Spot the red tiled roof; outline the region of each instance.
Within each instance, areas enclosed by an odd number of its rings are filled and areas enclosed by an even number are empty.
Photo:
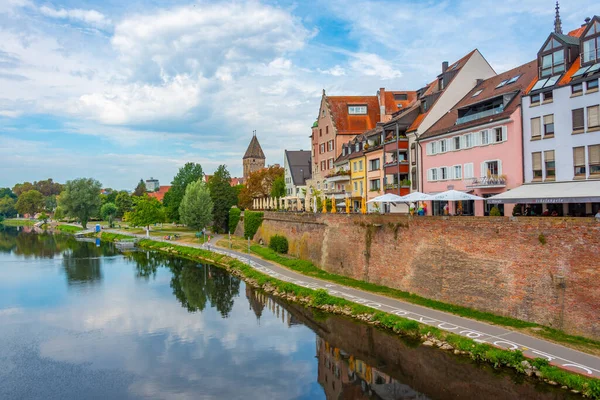
[[[585,29],[586,29],[587,25],[585,25],[569,32],[568,35],[569,36],[575,37],[579,38]]]
[[[528,63],[485,80],[476,86],[447,113],[428,129],[421,137],[426,138],[435,136],[479,125],[483,123],[487,123],[493,120],[498,120],[506,118],[512,114],[520,104],[520,96],[531,84],[531,82],[536,80],[537,72],[537,60],[533,60]],[[458,125],[456,123],[458,116],[458,110],[505,94],[513,93],[518,90],[517,98],[512,99],[503,112]],[[520,75],[519,79],[515,82],[510,84],[506,84],[500,88],[496,88],[499,83]],[[481,90],[477,96],[473,97],[473,95]]]
[[[580,66],[580,56],[577,57],[577,58],[556,85],[556,87],[563,86],[568,84],[571,82],[571,78],[574,73],[579,70]]]
[[[334,123],[338,134],[356,135],[364,132],[368,130],[373,129],[380,120],[379,102],[377,96],[327,96],[327,101],[329,105]],[[367,115],[348,115],[348,105],[367,105]]]
[[[168,192],[171,187],[172,186],[160,186],[159,190],[155,192],[151,192],[147,193],[149,197],[153,197],[162,202],[163,199],[165,194]]]
[[[244,183],[243,178],[232,177],[230,183],[231,186],[236,186]]]
[[[400,110],[405,109],[411,106],[416,100],[417,95],[415,91],[390,91],[392,92],[385,91],[385,98],[386,114],[390,115],[395,113]],[[395,100],[394,95],[397,94],[407,94],[407,100]],[[401,107],[397,106],[401,104]]]

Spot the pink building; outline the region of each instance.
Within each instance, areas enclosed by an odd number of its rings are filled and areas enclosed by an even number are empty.
[[[466,192],[486,198],[506,191],[519,186],[523,183],[523,163],[521,97],[537,75],[537,63],[534,61],[480,82],[453,108],[428,129],[419,139],[423,176],[423,192],[433,194],[452,189]],[[464,201],[448,203],[449,214],[476,215],[480,216],[487,215],[493,206],[485,201]],[[446,202],[429,202],[427,209],[434,215],[443,215]],[[500,212],[504,215],[511,215],[513,205],[499,205]]]

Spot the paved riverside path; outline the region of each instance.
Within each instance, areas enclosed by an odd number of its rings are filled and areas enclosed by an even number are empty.
[[[470,338],[478,342],[491,344],[497,347],[514,350],[521,350],[526,356],[534,358],[538,357],[547,359],[552,364],[568,370],[592,377],[600,378],[600,357],[593,356],[567,347],[498,326],[466,318],[406,302],[396,299],[344,286],[331,282],[306,276],[288,269],[280,265],[246,253],[215,246],[214,244],[224,236],[217,235],[212,237],[212,241],[203,245],[197,244],[180,243],[150,236],[150,239],[172,244],[206,249],[235,258],[270,276],[302,286],[313,289],[325,288],[332,295],[344,298],[357,303],[410,319]],[[145,235],[133,235],[125,231],[113,231],[118,233],[145,238]]]

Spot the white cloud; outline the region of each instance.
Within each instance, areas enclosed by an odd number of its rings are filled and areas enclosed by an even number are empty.
[[[353,55],[353,60],[350,61],[350,65],[353,69],[361,74],[369,76],[374,76],[384,80],[399,78],[403,75],[399,70],[394,69],[386,60],[375,54],[367,53],[357,53]]]
[[[318,71],[324,74],[326,74],[334,76],[341,76],[346,75],[346,72],[344,68],[343,68],[339,65],[335,65],[334,67],[324,70],[319,69]]]
[[[45,16],[52,18],[79,21],[98,27],[108,27],[112,22],[104,15],[96,10],[70,9],[56,9],[46,6],[39,7],[39,12]]]

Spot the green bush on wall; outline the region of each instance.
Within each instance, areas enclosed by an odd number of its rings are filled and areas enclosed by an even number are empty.
[[[241,211],[240,209],[236,207],[232,207],[229,212],[229,232],[233,234],[235,231],[239,221],[241,215]]]
[[[269,244],[269,248],[270,248],[276,252],[279,253],[283,254],[287,254],[288,250],[288,241],[286,237],[284,236],[279,235],[275,235],[270,238]]]
[[[263,212],[257,212],[246,210],[244,214],[244,238],[253,238],[262,223],[264,214]]]
[[[490,211],[489,214],[491,216],[501,216],[501,213],[498,207],[497,206],[493,206]]]

